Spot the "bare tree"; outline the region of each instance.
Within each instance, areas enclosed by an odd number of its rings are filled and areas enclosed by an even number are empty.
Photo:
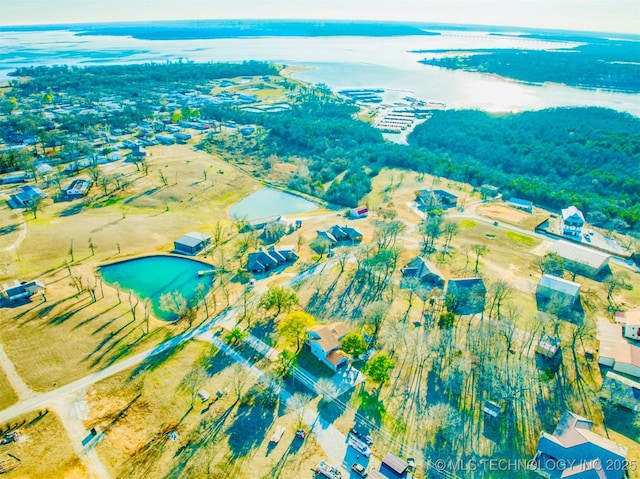
[[[613,273],[605,280],[604,284],[605,290],[607,294],[607,299],[610,305],[614,305],[613,297],[616,291],[620,288],[631,289],[630,277],[628,272],[623,271],[618,273]]]
[[[136,318],[136,310],[139,303],[139,301],[138,297],[132,294],[132,291],[129,291],[128,300],[130,307],[130,311],[132,315],[132,321],[135,322]]]
[[[194,408],[198,392],[206,380],[207,377],[206,372],[202,367],[198,367],[187,374],[183,379],[181,383],[182,388],[189,392],[190,396],[190,405],[186,415]]]
[[[456,236],[459,230],[458,224],[454,222],[449,221],[444,224],[444,229],[443,233],[445,242],[443,248],[443,255],[449,250],[451,242],[454,236]]]
[[[479,260],[481,256],[485,256],[489,251],[488,247],[485,245],[480,244],[476,244],[472,246],[472,250],[476,255],[474,272],[478,275],[478,272]]]
[[[228,385],[235,395],[237,402],[242,396],[243,392],[247,385],[250,379],[250,375],[247,369],[238,363],[234,363],[230,368],[230,375]]]
[[[373,342],[375,343],[383,323],[387,317],[391,305],[383,301],[376,301],[366,306],[363,311],[363,315],[364,323],[372,329],[372,334]]]
[[[500,318],[500,311],[502,303],[509,298],[513,291],[513,290],[510,284],[503,280],[497,280],[489,286],[488,292],[489,306],[489,317],[493,318],[494,310],[498,318]]]

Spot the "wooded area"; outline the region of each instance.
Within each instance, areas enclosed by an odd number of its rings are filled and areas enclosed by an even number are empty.
[[[451,56],[421,60],[424,64],[453,69],[491,73],[522,81],[534,83],[555,82],[577,87],[598,88],[636,93],[640,91],[640,56],[637,42],[617,40],[589,39],[589,43],[571,49],[553,50],[489,49],[474,50],[472,55],[467,50]],[[565,37],[562,41],[576,41]]]

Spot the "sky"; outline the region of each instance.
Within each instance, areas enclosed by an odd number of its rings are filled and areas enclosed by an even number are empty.
[[[544,28],[640,34],[640,0],[240,0],[0,0],[0,25],[52,24],[185,19],[322,19],[407,21]]]

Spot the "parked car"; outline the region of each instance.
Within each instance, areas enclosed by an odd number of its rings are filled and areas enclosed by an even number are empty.
[[[361,477],[365,478],[368,476],[368,472],[366,470],[365,466],[362,465],[358,463],[353,463],[355,464],[352,464],[351,468],[355,473]]]

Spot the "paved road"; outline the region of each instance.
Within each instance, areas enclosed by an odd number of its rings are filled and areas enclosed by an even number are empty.
[[[59,397],[89,386],[139,364],[149,358],[163,352],[204,333],[214,325],[226,319],[229,314],[238,314],[237,309],[229,308],[217,316],[206,321],[201,325],[194,329],[170,339],[151,349],[124,359],[113,365],[53,390],[43,393],[39,393],[0,412],[0,423],[6,422],[16,417],[35,409],[41,408],[54,401]]]

